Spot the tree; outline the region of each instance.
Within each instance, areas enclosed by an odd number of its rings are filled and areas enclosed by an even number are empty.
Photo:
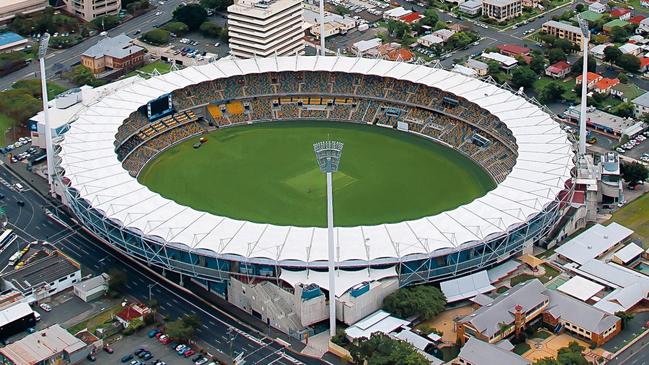
[[[640,68],[640,62],[639,58],[631,54],[623,54],[617,58],[616,63],[619,67],[623,68],[626,72],[638,72]]]
[[[342,5],[337,5],[334,9],[334,13],[341,15],[346,15],[351,14],[351,11],[346,7]]]
[[[625,181],[631,185],[635,185],[640,181],[646,181],[649,174],[649,170],[643,165],[637,162],[633,162],[631,163],[622,163],[621,168],[621,173]]]
[[[535,73],[539,75],[544,73],[545,67],[545,61],[543,56],[541,55],[534,55],[529,65],[530,69],[532,69]]]
[[[419,23],[423,25],[427,25],[432,27],[436,25],[437,24],[439,20],[439,16],[438,15],[434,9],[428,9],[423,13],[424,17],[417,23]]]
[[[29,92],[33,96],[38,99],[40,99],[42,94],[41,85],[41,81],[40,77],[35,79],[26,79],[20,80],[11,85],[13,89],[23,89]],[[48,90],[48,98],[51,99],[55,98],[58,94],[60,92],[65,89],[61,86],[49,80],[47,84]]]
[[[609,32],[609,36],[610,36],[612,41],[616,43],[621,43],[626,41],[629,36],[629,33],[625,28],[617,26],[614,26]]]
[[[448,39],[447,44],[447,48],[451,49],[455,49],[464,47],[475,41],[476,37],[466,32],[456,32]]]
[[[233,4],[233,0],[201,0],[200,5],[208,9],[212,9],[217,11],[221,11],[226,10],[228,6]]]
[[[154,29],[145,33],[142,37],[145,41],[154,45],[163,45],[168,43],[170,38],[170,32],[166,30],[162,29]]]
[[[576,342],[570,342],[568,346],[558,350],[557,360],[558,364],[563,365],[590,365],[589,361],[585,359],[582,353],[585,348],[581,346]]]
[[[78,65],[68,72],[63,74],[64,77],[73,83],[78,86],[89,85],[93,86],[97,84],[97,80],[94,75],[90,69],[82,65]]]
[[[627,75],[622,72],[620,72],[619,74],[618,72],[617,78],[618,78],[620,82],[625,84],[629,82],[629,79]]]
[[[538,92],[540,101],[544,103],[549,103],[560,99],[565,90],[563,86],[557,82],[551,82],[547,84]]]
[[[584,11],[585,7],[584,4],[578,3],[575,7],[576,12],[580,13]]]
[[[616,115],[625,118],[632,117],[634,114],[635,108],[633,103],[629,102],[624,102],[617,105],[611,109],[611,112]]]
[[[494,75],[495,74],[500,73],[500,65],[498,62],[494,61],[489,61],[487,62],[488,66],[488,72],[490,75]]]
[[[622,52],[617,47],[613,46],[609,46],[604,49],[604,61],[612,64],[616,62],[618,58],[622,55]]]
[[[571,70],[574,73],[581,74],[582,70],[582,68],[583,58],[581,57],[572,65]],[[597,68],[597,64],[595,59],[593,58],[595,57],[588,57],[588,61],[587,70],[590,72],[596,72]]]
[[[530,87],[534,82],[537,78],[537,74],[528,66],[520,66],[515,68],[512,72],[512,82],[515,86],[520,87]]]
[[[220,27],[215,23],[208,21],[207,21],[200,25],[200,31],[204,36],[213,38],[217,38],[221,36],[222,32],[222,28]]]
[[[404,341],[396,340],[385,334],[377,332],[372,334],[370,338],[362,338],[356,343],[350,346],[350,352],[356,364],[361,364],[365,362],[369,365],[423,365],[431,363],[410,344]]]
[[[558,48],[553,48],[549,50],[547,54],[548,58],[550,64],[553,64],[559,61],[563,61],[567,60],[567,58],[566,54],[562,49]]]
[[[177,35],[181,35],[187,33],[189,30],[188,26],[184,23],[180,22],[171,22],[166,24],[163,28],[163,29],[168,31]]]
[[[387,25],[387,29],[389,33],[392,37],[398,38],[400,39],[410,32],[410,28],[409,25],[403,22],[392,20],[390,20]]]
[[[443,310],[446,303],[446,299],[443,293],[435,287],[428,285],[414,286],[416,287],[402,288],[391,294],[386,297],[383,302],[383,309],[402,318],[406,318],[414,315],[418,315],[423,319],[431,319]]]
[[[106,16],[101,16],[96,18],[92,20],[92,24],[98,29],[104,31],[104,30],[108,30],[114,28],[120,24],[119,20],[117,16],[113,15],[104,15]]]
[[[622,329],[625,329],[628,324],[629,321],[634,318],[634,314],[623,311],[619,311],[614,313],[614,314],[622,320]]]
[[[120,292],[126,284],[128,279],[126,272],[116,268],[112,268],[108,273],[109,277],[108,284],[109,289],[116,292]]]
[[[183,341],[187,341],[192,338],[195,332],[195,329],[186,325],[182,318],[167,323],[166,328],[166,333],[170,338],[178,339]]]
[[[176,8],[173,12],[173,18],[177,21],[184,23],[188,26],[190,31],[198,30],[200,26],[207,18],[207,12],[204,7],[198,4],[187,4],[189,5],[180,6]]]
[[[556,360],[554,358],[550,357],[545,357],[535,361],[533,364],[536,365],[556,365],[558,364]]]
[[[39,99],[36,99],[29,91],[22,89],[12,89],[0,92],[0,113],[12,118],[16,123],[24,123],[41,109],[42,105]]]

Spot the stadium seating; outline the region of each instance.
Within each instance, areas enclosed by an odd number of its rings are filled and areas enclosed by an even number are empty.
[[[375,76],[329,72],[283,72],[279,73],[253,74],[209,81],[174,91],[173,96],[174,109],[180,112],[150,124],[142,110],[132,114],[117,131],[115,144],[118,157],[124,160],[124,167],[136,174],[149,159],[162,149],[202,130],[193,109],[202,107],[214,127],[224,127],[235,124],[274,120],[309,119],[326,119],[387,125],[396,128],[399,121],[407,123],[408,130],[443,142],[459,150],[487,169],[498,183],[503,180],[516,162],[516,145],[511,132],[504,124],[484,109],[463,99],[435,88],[405,81]],[[489,143],[475,143],[475,132],[488,139]]]

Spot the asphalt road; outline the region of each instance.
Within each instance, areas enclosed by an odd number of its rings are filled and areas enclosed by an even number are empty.
[[[324,364],[324,361],[292,353],[270,338],[255,333],[242,323],[192,294],[156,276],[137,264],[132,263],[116,254],[112,249],[107,248],[82,230],[66,215],[57,215],[71,228],[66,228],[46,216],[45,208],[53,211],[57,208],[31,189],[20,192],[10,186],[19,181],[3,164],[0,168],[0,178],[9,184],[0,184],[0,192],[6,197],[1,201],[9,218],[8,227],[13,229],[19,235],[21,242],[40,240],[46,240],[80,263],[83,267],[96,273],[115,267],[126,272],[128,279],[127,287],[129,295],[140,301],[147,302],[150,289],[152,295],[160,304],[160,313],[171,318],[192,314],[198,315],[202,321],[202,325],[197,331],[197,337],[222,353],[221,357],[226,357],[230,352],[230,342],[233,356],[243,353],[243,358],[247,364]],[[25,202],[23,208],[17,205],[18,199]]]
[[[132,36],[138,30],[145,32],[154,28],[154,25],[163,23],[171,20],[173,10],[184,0],[169,0],[160,5],[155,1],[151,1],[151,4],[158,7],[142,15],[132,19],[108,31],[108,36],[114,36],[123,33]],[[68,66],[70,66],[80,61],[80,55],[86,50],[97,43],[102,36],[97,35],[87,39],[76,45],[67,49],[59,50],[49,50],[46,60],[46,71],[48,78],[53,77],[52,66],[58,63]],[[26,67],[0,78],[0,91],[9,88],[14,82],[25,78],[36,77],[40,74],[38,62],[35,61]],[[156,16],[157,11],[163,14]]]

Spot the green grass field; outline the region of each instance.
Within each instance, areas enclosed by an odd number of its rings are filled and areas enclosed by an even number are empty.
[[[647,243],[649,243],[649,194],[645,194],[624,207],[615,212],[609,222],[605,223],[605,226],[614,221],[635,231],[636,235],[640,236],[641,240],[645,245],[644,248],[648,248]]]
[[[198,139],[192,139],[171,148],[147,165],[139,177],[140,182],[166,197],[199,210],[238,219],[282,225],[309,226],[326,226],[325,177],[318,169],[312,147],[312,143],[331,138],[345,143],[339,170],[334,176],[334,193],[335,225],[340,226],[370,225],[414,219],[448,210],[469,202],[495,187],[493,180],[479,167],[467,158],[454,150],[413,135],[384,128],[333,122],[279,122],[221,129],[210,134],[206,143],[198,149],[191,147]]]

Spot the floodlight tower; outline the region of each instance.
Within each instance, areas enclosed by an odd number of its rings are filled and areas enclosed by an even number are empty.
[[[321,57],[326,55],[325,48],[325,28],[324,21],[325,23],[324,8],[324,0],[319,0],[320,25],[320,46],[321,50],[320,53]]]
[[[579,159],[583,159],[586,153],[586,116],[587,110],[588,66],[588,55],[589,33],[588,22],[578,15],[577,20],[581,29],[582,35],[583,58],[582,75],[581,100],[580,110],[579,131]]]
[[[48,107],[48,102],[47,85],[45,69],[45,60],[50,37],[49,33],[45,33],[41,38],[39,44],[39,59],[41,79],[42,97],[45,126],[46,146],[47,170],[48,182],[50,189],[50,194],[54,197],[54,186],[53,182],[54,168],[54,158],[52,142],[52,135]]]
[[[319,167],[322,172],[326,174],[327,196],[327,217],[328,239],[328,262],[329,284],[329,293],[330,337],[336,336],[336,323],[335,280],[335,256],[333,224],[333,205],[332,174],[338,170],[339,163],[344,143],[336,141],[321,141],[313,145],[314,150]]]

